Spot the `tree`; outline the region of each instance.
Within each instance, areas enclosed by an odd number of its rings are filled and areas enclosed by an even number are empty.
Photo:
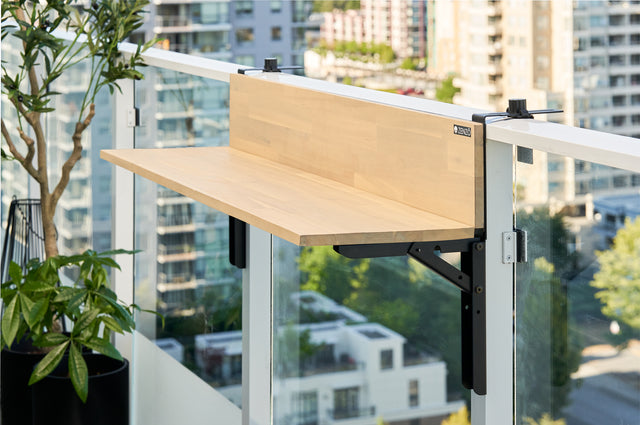
[[[636,329],[640,329],[640,216],[633,221],[627,219],[624,227],[619,230],[614,238],[612,246],[609,250],[596,253],[601,268],[595,275],[591,285],[599,290],[595,295],[601,301],[603,314]]]
[[[360,0],[314,0],[313,5],[313,12],[330,12],[335,9],[344,11],[349,9],[360,10]]]
[[[523,276],[517,276],[517,302],[516,332],[517,336],[516,349],[516,386],[521,402],[517,404],[518,408],[517,417],[541,417],[547,413],[554,417],[558,416],[567,404],[572,387],[571,374],[578,369],[581,359],[581,347],[578,333],[571,331],[566,284],[556,275],[554,265],[541,256],[533,260],[529,260],[533,265],[532,270]]]
[[[453,99],[455,95],[460,92],[460,88],[454,86],[453,83],[454,76],[450,76],[444,80],[436,90],[436,100],[447,103],[453,103]]]
[[[449,415],[440,425],[470,425],[470,421],[469,412],[466,406],[464,406],[456,412]]]
[[[94,0],[89,7],[83,7],[74,0],[50,0],[46,2],[20,0],[2,2],[2,40],[9,36],[20,40],[22,61],[16,69],[4,63],[2,67],[2,93],[15,112],[16,127],[14,132],[2,118],[2,135],[11,154],[39,185],[46,258],[58,255],[54,217],[58,202],[69,182],[72,169],[81,158],[83,149],[82,136],[91,123],[95,115],[95,98],[104,87],[108,87],[112,94],[121,79],[140,79],[143,75],[134,68],[145,65],[140,54],[153,44],[155,39],[141,46],[126,61],[118,49],[118,45],[144,23],[143,10],[149,0]],[[88,83],[77,106],[78,116],[70,141],[72,145],[71,153],[61,167],[59,180],[55,182],[50,180],[51,171],[47,157],[50,146],[43,123],[45,117],[55,111],[52,101],[61,93],[52,91],[52,85],[67,71],[83,61],[90,64]],[[64,29],[76,34],[69,42],[56,36],[55,31]]]
[[[566,425],[565,419],[561,419],[555,420],[548,414],[544,414],[539,420],[540,421],[535,421],[534,419],[529,417],[525,418],[525,424],[528,425]]]
[[[317,291],[363,315],[370,321],[379,323],[401,334],[418,349],[439,354],[448,366],[447,380],[449,391],[461,388],[460,339],[460,315],[459,290],[418,263],[405,256],[401,257],[350,260],[334,252],[332,247],[311,247],[302,250],[299,261],[300,271],[304,274],[301,289]]]
[[[401,69],[410,70],[414,70],[418,67],[417,66],[413,59],[409,57],[408,57],[404,59],[400,66]]]
[[[566,277],[572,274],[577,254],[568,252],[570,236],[562,214],[550,215],[548,208],[542,207],[529,212],[521,211],[516,212],[516,226],[528,232],[528,262],[516,266],[516,335],[516,381],[517,393],[521,399],[517,404],[517,418],[528,417],[539,418],[546,414],[556,417],[567,403],[572,386],[571,373],[578,369],[581,359],[581,343],[579,335],[570,326],[572,318],[568,312],[568,298]]]

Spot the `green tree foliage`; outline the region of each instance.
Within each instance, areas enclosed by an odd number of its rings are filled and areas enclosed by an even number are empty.
[[[330,12],[336,9],[345,11],[351,9],[356,10],[360,10],[360,0],[314,0],[313,5],[313,12]]]
[[[541,418],[545,414],[557,417],[567,402],[572,386],[571,374],[578,369],[581,359],[581,345],[579,335],[571,329],[571,318],[568,313],[567,281],[562,278],[571,273],[573,258],[566,248],[570,235],[560,214],[551,216],[546,208],[539,208],[530,213],[518,212],[516,221],[518,227],[528,231],[529,262],[516,267],[516,297],[517,311],[516,324],[517,340],[516,347],[517,391],[523,399],[518,405],[517,417]]]
[[[596,253],[601,268],[599,272],[595,274],[591,285],[599,289],[596,295],[602,303],[602,312],[607,316],[617,320],[635,329],[640,329],[640,218],[636,218],[633,222],[627,219],[624,227],[619,230],[614,239],[612,247],[608,250]]]
[[[470,425],[470,421],[469,412],[466,406],[464,406],[456,412],[449,415],[440,425]]]
[[[524,423],[526,425],[566,425],[566,421],[563,419],[554,420],[549,414],[545,414],[537,421],[529,417],[525,418]]]
[[[455,95],[460,92],[460,88],[454,86],[453,83],[454,76],[450,76],[442,82],[440,86],[436,90],[436,100],[447,103],[453,103],[453,99]]]
[[[368,62],[376,62],[386,64],[394,62],[396,58],[394,51],[390,46],[383,43],[358,43],[354,41],[336,41],[333,46],[328,45],[325,40],[320,40],[320,46],[314,50],[324,56],[328,51],[332,51],[338,57],[347,57],[353,60]]]
[[[460,388],[461,379],[460,350],[460,315],[459,290],[408,257],[403,257],[351,260],[336,254],[331,247],[314,247],[303,249],[299,261],[299,268],[304,275],[301,289],[317,291],[363,315],[370,321],[379,323],[405,336],[410,343],[422,350],[438,353],[448,364],[448,386],[449,390]]]
[[[304,365],[317,351],[323,347],[323,344],[318,344],[311,341],[311,331],[307,329],[301,331],[295,328],[292,324],[288,324],[285,328],[279,329],[275,339],[276,350],[279,354],[275,358],[275,375],[282,378],[286,377],[299,376],[304,372]]]
[[[401,69],[410,70],[415,70],[417,67],[417,65],[414,59],[412,58],[405,58],[401,64],[400,67]]]
[[[529,240],[528,253],[529,258],[534,260],[540,257],[544,257],[553,264],[555,273],[563,277],[570,277],[575,271],[575,265],[578,259],[578,253],[569,253],[568,246],[571,236],[566,227],[563,214],[558,214],[551,216],[547,208],[539,207],[530,212],[518,211],[516,215],[516,226],[527,231]],[[518,273],[527,273],[533,271],[533,262],[522,264],[518,269]]]

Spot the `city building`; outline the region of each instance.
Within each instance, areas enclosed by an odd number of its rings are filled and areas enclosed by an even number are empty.
[[[448,52],[434,51],[437,66],[454,66],[453,70],[458,76],[454,82],[462,89],[455,99],[456,104],[496,111],[505,111],[509,98],[526,98],[530,109],[563,109],[563,114],[540,115],[535,119],[543,119],[635,137],[640,135],[635,125],[640,122],[640,28],[640,1],[536,2],[503,2],[487,0],[466,2],[435,2],[436,37],[441,36]],[[552,199],[553,211],[563,211],[576,216],[591,216],[591,200],[605,193],[633,193],[640,185],[639,174],[544,153],[536,153],[532,166],[521,168],[531,181],[526,194],[522,193],[522,201],[532,205],[539,204],[548,197]],[[440,24],[455,22],[454,31],[440,31]],[[457,62],[447,59],[452,50],[460,57]]]
[[[260,68],[265,57],[276,57],[280,65],[303,65],[308,23],[312,2],[308,0],[275,0],[271,1],[231,0],[198,1],[160,0],[150,5],[149,24],[143,28],[145,38],[159,37],[163,49]],[[149,186],[142,182],[137,188],[140,202],[157,204],[156,216],[148,218],[137,231],[141,252],[137,259],[139,280],[157,283],[158,304],[163,311],[172,314],[187,314],[208,289],[227,295],[238,283],[239,275],[228,263],[227,241],[228,225],[226,216],[209,211],[200,204],[161,187]],[[171,71],[149,72],[140,84],[138,107],[141,111],[141,125],[138,131],[137,146],[144,147],[213,146],[224,144],[228,139],[228,84],[205,80]]]
[[[599,224],[596,228],[602,236],[601,248],[606,249],[612,242],[616,234],[625,224],[629,220],[633,221],[640,217],[640,191],[634,194],[613,196],[606,196],[593,200],[594,215]]]
[[[442,419],[463,406],[464,401],[447,401],[446,364],[436,354],[423,352],[414,347],[401,335],[377,323],[369,323],[365,317],[312,290],[290,294],[292,301],[301,308],[335,315],[335,320],[280,326],[274,330],[274,417],[277,423],[295,425],[340,423],[345,420],[357,425],[375,425],[380,418],[392,425],[411,423],[422,424],[440,424]],[[204,378],[235,404],[240,405],[242,394],[240,383],[242,371],[242,332],[234,331],[199,335],[195,337],[195,358]]]
[[[423,0],[413,0],[409,1],[397,0],[380,1],[376,0],[361,0],[361,10],[336,11],[324,13],[324,22],[321,27],[321,38],[331,45],[337,41],[350,41],[383,44],[390,46],[399,58],[425,58],[427,53],[426,45],[427,41],[427,2]]]

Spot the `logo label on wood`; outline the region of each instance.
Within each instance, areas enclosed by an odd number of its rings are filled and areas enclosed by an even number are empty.
[[[454,134],[463,136],[467,137],[471,137],[471,127],[468,127],[454,124],[453,126],[453,130]]]

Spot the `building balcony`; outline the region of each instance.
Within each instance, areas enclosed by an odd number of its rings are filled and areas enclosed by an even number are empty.
[[[328,416],[337,422],[350,419],[359,418],[374,417],[376,414],[376,406],[369,406],[371,407],[361,408],[353,407],[355,408],[335,409],[328,409],[327,412]]]

